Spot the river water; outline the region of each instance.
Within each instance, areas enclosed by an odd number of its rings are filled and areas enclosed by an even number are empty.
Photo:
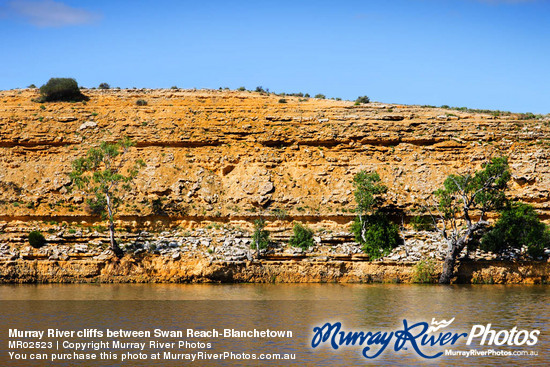
[[[269,365],[332,366],[375,365],[524,366],[550,365],[550,287],[543,285],[460,285],[452,286],[381,284],[231,284],[227,285],[153,284],[55,284],[51,285],[0,285],[0,366],[72,366],[76,365],[181,366]],[[314,327],[341,322],[343,331],[387,332],[397,331],[416,323],[454,319],[450,325],[432,333],[470,334],[475,324],[477,332],[491,324],[489,329],[500,333],[501,343],[515,326],[516,334],[523,330],[518,342],[528,333],[539,329],[535,345],[486,345],[481,345],[481,335],[466,346],[467,337],[459,337],[454,345],[421,346],[420,338],[415,340],[419,346],[417,352],[410,341],[396,350],[396,335],[376,358],[368,359],[361,355],[368,342],[361,346],[343,345],[336,350],[329,345],[331,339],[313,348]],[[181,331],[187,334],[187,329],[208,331],[230,329],[241,331],[261,330],[292,331],[291,337],[216,337],[158,337],[152,336],[114,337],[91,335],[86,337],[45,335],[40,341],[53,343],[44,349],[10,348],[9,341],[36,341],[40,339],[10,336],[9,329],[23,331],[75,331],[92,330],[105,332],[117,330],[149,332],[153,335],[155,329]],[[525,353],[529,355],[475,356],[442,355],[431,360],[419,356],[419,352],[429,356],[448,350],[468,351],[473,349],[478,353]],[[164,352],[176,353],[180,359],[199,352],[214,354],[229,353],[227,358],[194,360],[168,359]],[[83,351],[75,351],[70,343],[109,342],[108,346],[96,350],[92,344],[85,346]],[[251,358],[273,353],[293,360],[261,360]],[[114,341],[146,344],[143,350],[132,345],[121,348],[113,347]],[[94,353],[99,360],[74,360],[78,357],[71,353]],[[152,347],[151,342],[175,343],[173,348]],[[372,356],[381,346],[371,339],[372,344],[366,354]],[[422,324],[409,332],[417,335],[422,328]],[[51,362],[52,354],[59,356],[62,360]],[[37,354],[51,360],[37,360]],[[157,352],[161,359],[152,359]],[[123,355],[131,360],[120,361]]]

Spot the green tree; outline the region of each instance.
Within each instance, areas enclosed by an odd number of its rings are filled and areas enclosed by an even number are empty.
[[[270,243],[269,232],[265,228],[266,223],[264,219],[261,218],[254,221],[254,227],[255,229],[253,235],[251,247],[256,248],[257,252],[256,255],[259,259],[260,254],[260,250],[269,248]]]
[[[304,226],[300,223],[296,222],[293,227],[293,234],[290,239],[289,242],[291,246],[301,248],[305,250],[314,245],[313,240],[313,231],[310,229]]]
[[[127,138],[117,143],[110,143],[104,142],[97,148],[90,148],[85,157],[77,158],[72,164],[72,171],[69,175],[73,183],[77,188],[95,196],[87,201],[93,211],[99,213],[109,221],[110,249],[119,256],[123,253],[115,240],[114,233],[115,228],[114,218],[121,199],[122,192],[130,190],[133,179],[137,176],[139,169],[145,165],[141,159],[134,162],[128,162],[127,154],[130,147],[135,145]]]
[[[71,78],[52,78],[45,84],[40,87],[40,91],[41,97],[37,100],[38,102],[59,101],[80,101],[88,99],[87,97],[82,94],[75,79]]]
[[[370,103],[370,98],[367,96],[360,96],[356,99],[355,104],[355,105],[366,104]]]
[[[358,213],[359,217],[366,214],[372,214],[374,210],[382,204],[383,200],[382,195],[387,192],[387,187],[380,183],[381,179],[377,172],[369,172],[362,170],[355,175],[353,181],[354,189],[354,195],[357,206],[356,210]]]
[[[434,231],[435,229],[433,221],[429,218],[429,216],[418,215],[411,218],[410,223],[415,231]]]
[[[388,216],[378,210],[374,213],[363,217],[363,225],[359,220],[358,215],[352,225],[352,231],[355,235],[357,241],[362,244],[363,251],[368,254],[371,259],[377,259],[390,253],[392,249],[398,246],[402,243],[402,239],[399,233],[399,228],[396,224],[391,222]],[[362,236],[357,236],[359,232]]]
[[[502,212],[500,217],[491,230],[484,235],[481,241],[480,248],[486,251],[490,251],[496,253],[502,253],[505,249],[512,248],[518,249],[527,248],[527,253],[533,257],[540,257],[544,256],[544,249],[550,246],[550,232],[544,223],[540,221],[534,208],[530,205],[516,202],[508,205]]]
[[[357,205],[356,209],[357,215],[351,229],[354,234],[357,241],[363,246],[363,250],[370,255],[371,258],[376,259],[390,252],[392,248],[397,247],[402,241],[399,235],[399,230],[397,225],[391,222],[387,216],[380,209],[383,202],[383,196],[387,191],[387,187],[381,183],[380,176],[375,172],[368,172],[363,170],[356,174],[353,180],[355,201]]]
[[[448,244],[448,248],[439,282],[443,284],[449,284],[453,275],[456,262],[459,255],[466,246],[475,241],[487,226],[486,217],[487,212],[502,208],[506,202],[505,191],[511,176],[506,157],[493,158],[489,163],[484,164],[483,169],[473,174],[455,175],[449,175],[443,183],[443,187],[434,192],[437,202],[436,207],[439,213],[439,220],[441,224],[438,229]],[[473,218],[478,218],[475,222]]]

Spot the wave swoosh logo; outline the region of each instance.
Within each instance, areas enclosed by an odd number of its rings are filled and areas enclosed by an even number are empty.
[[[439,321],[439,322],[434,319],[436,318],[432,318],[431,326],[428,328],[427,332],[434,332],[440,329],[442,329],[450,325],[455,319],[454,317],[448,321],[444,320]]]

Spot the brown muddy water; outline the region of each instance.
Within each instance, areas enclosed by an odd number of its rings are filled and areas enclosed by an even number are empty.
[[[213,366],[250,365],[351,366],[355,365],[396,366],[404,365],[491,366],[533,366],[550,364],[550,287],[546,285],[458,285],[454,286],[373,284],[134,284],[49,284],[45,285],[0,285],[0,366],[113,366]],[[488,345],[489,333],[483,346],[480,337],[475,337],[470,345],[466,345],[467,337],[459,337],[454,345],[421,345],[420,338],[413,340],[419,345],[416,351],[411,340],[400,346],[395,333],[378,357],[369,360],[362,355],[366,346],[369,357],[381,348],[380,335],[403,330],[405,321],[409,327],[416,323],[454,319],[450,325],[432,333],[470,334],[474,325],[480,325],[495,332],[503,345]],[[368,339],[361,345],[338,345],[337,351],[330,346],[331,337],[313,349],[314,329],[328,323],[340,322],[344,331],[380,332],[377,338]],[[240,331],[266,330],[291,332],[282,337],[239,337],[222,335],[225,329]],[[519,344],[528,333],[538,330],[535,345],[514,345],[513,338],[505,340],[515,326],[515,335],[525,330],[517,340]],[[21,331],[45,331],[42,339],[11,334],[9,329]],[[132,337],[106,335],[107,331],[136,331],[151,334]],[[155,329],[165,331],[181,331],[184,336],[154,336]],[[492,355],[458,356],[455,351],[471,351]],[[210,335],[187,336],[188,329],[195,331],[210,331]],[[95,354],[96,360],[74,360],[78,355]],[[441,356],[429,360],[419,356],[419,352],[429,356],[444,352]],[[37,349],[24,342],[46,342]],[[421,325],[410,330],[411,335],[420,333]],[[48,336],[48,330],[69,333]],[[88,333],[82,336],[70,335],[70,331]],[[227,357],[212,360],[213,354],[223,355]],[[445,350],[452,350],[456,355],[445,355]],[[288,360],[258,359],[284,357]],[[51,362],[52,355],[62,359]],[[85,343],[79,351],[76,343]],[[195,361],[183,359],[195,355]],[[214,329],[221,334],[216,337],[213,333]]]

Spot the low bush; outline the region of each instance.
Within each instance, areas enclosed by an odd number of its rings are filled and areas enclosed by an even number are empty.
[[[259,219],[254,221],[254,225],[255,229],[253,235],[253,239],[251,244],[251,248],[256,249],[267,249],[270,244],[269,232],[265,228],[265,219]]]
[[[279,99],[278,103],[287,103],[287,100],[283,98]]]
[[[293,234],[290,239],[289,244],[294,247],[298,247],[306,250],[314,245],[313,238],[313,231],[299,223],[295,223],[293,229]]]
[[[73,102],[86,100],[89,98],[82,94],[75,79],[71,78],[51,78],[46,84],[40,87],[40,93],[41,95],[37,102],[68,101]]]
[[[315,98],[320,99],[326,99],[326,96],[323,94],[317,94],[313,97]]]
[[[435,229],[433,221],[431,218],[424,216],[413,216],[415,217],[411,218],[410,222],[412,226],[415,231],[434,231]]]
[[[33,231],[29,233],[28,238],[29,243],[33,248],[37,248],[37,249],[42,247],[46,244],[46,240],[42,233],[38,231]]]
[[[151,202],[151,208],[152,214],[157,215],[163,215],[167,214],[165,212],[163,200],[163,197],[159,197],[155,199],[152,199]]]
[[[288,216],[288,212],[287,214],[286,210],[280,208],[276,208],[271,211],[271,214],[277,218],[279,220],[283,220],[287,218]]]
[[[517,115],[518,117],[518,119],[525,120],[535,119],[540,118],[542,119],[544,117],[540,115],[536,115],[531,112],[526,112],[528,113],[521,113]]]
[[[483,250],[497,253],[501,253],[508,248],[521,249],[525,247],[529,255],[533,257],[539,257],[544,256],[544,249],[550,247],[550,232],[544,223],[540,221],[534,208],[530,205],[523,203],[512,203],[504,210],[492,229],[483,236],[479,247]]]
[[[107,83],[101,83],[98,88],[101,89],[109,89],[111,88],[109,84]]]
[[[257,88],[256,86],[255,92],[257,92],[263,94],[268,94],[269,92],[269,88],[264,89],[262,86],[258,86]]]
[[[300,97],[304,97],[304,94],[301,92],[297,92],[299,93],[288,93],[287,95],[291,96]]]
[[[370,103],[370,98],[367,96],[360,96],[356,99],[355,104],[357,105],[362,104],[366,104]]]
[[[414,283],[433,283],[437,280],[435,272],[435,262],[431,259],[424,260],[420,260],[414,267],[412,280]]]
[[[143,99],[139,99],[136,101],[136,105],[139,106],[145,106],[149,103],[145,100]]]
[[[399,234],[399,229],[397,225],[391,222],[387,216],[379,211],[363,217],[363,224],[360,220],[358,215],[352,225],[352,231],[355,235],[355,240],[362,245],[363,251],[369,255],[371,259],[377,259],[390,253],[392,249],[400,245],[402,240]]]

